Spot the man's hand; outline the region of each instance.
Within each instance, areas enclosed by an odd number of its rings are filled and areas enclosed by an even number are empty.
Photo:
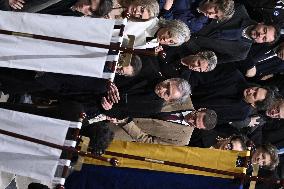
[[[24,7],[25,1],[23,0],[9,0],[9,4],[11,8],[12,7],[14,9],[22,9]]]
[[[155,54],[157,54],[162,51],[163,51],[163,47],[162,46],[159,46],[155,47]]]
[[[251,120],[248,126],[250,127],[254,127],[258,125],[259,125],[260,122],[258,121],[257,120],[261,117],[257,116],[253,116],[255,117],[251,117]]]
[[[279,46],[277,53],[277,55],[280,59],[284,60],[284,43],[281,43]]]
[[[127,122],[128,118],[127,118],[120,120],[116,118],[108,117],[107,115],[106,120],[107,120],[114,124],[116,124],[116,125],[124,123],[125,124]]]
[[[271,78],[275,75],[272,74],[268,74],[270,75],[267,75],[261,78],[260,80],[266,80]]]
[[[101,103],[102,107],[106,110],[110,110],[112,108],[113,104],[113,103],[108,101],[104,96],[101,101]]]
[[[118,103],[118,102],[120,99],[119,92],[116,86],[113,82],[110,82],[108,87],[107,94],[107,100],[112,103]]]
[[[255,66],[252,68],[247,70],[246,75],[246,77],[254,77],[256,75],[256,71],[257,71]]]

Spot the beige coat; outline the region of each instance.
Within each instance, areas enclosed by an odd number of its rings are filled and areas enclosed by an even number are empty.
[[[135,118],[130,123],[122,125],[110,125],[115,134],[115,140],[135,141],[144,143],[167,144],[181,146],[187,145],[189,143],[192,133],[194,129],[193,127],[181,125],[176,123],[169,122],[156,119],[140,118]],[[184,107],[179,106],[171,107],[170,110],[173,111],[179,109],[192,109],[191,101],[189,101],[187,106],[182,105]]]

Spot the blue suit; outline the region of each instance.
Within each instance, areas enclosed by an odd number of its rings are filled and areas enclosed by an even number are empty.
[[[208,23],[208,18],[203,15],[198,13],[196,9],[200,0],[175,0],[170,10],[167,10],[163,9],[165,2],[165,0],[161,0],[159,1],[160,7],[160,17],[162,17],[165,19],[170,20],[175,19],[183,21],[189,28],[190,29],[192,33],[198,32],[205,25]]]

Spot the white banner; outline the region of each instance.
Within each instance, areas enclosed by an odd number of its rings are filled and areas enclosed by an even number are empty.
[[[155,18],[145,22],[128,22],[126,26],[124,31],[124,35],[134,35],[135,37],[135,42],[134,47],[139,49],[152,48],[150,47],[145,46],[146,44],[146,37],[154,37],[154,36],[157,31],[159,27],[158,25],[159,19],[157,18]]]
[[[46,181],[50,181],[53,179],[57,166],[59,158],[61,154],[61,150],[56,149],[8,136],[0,134],[0,170],[3,171],[29,177],[40,180]],[[68,128],[76,125],[80,126],[82,123],[55,119],[19,112],[4,109],[0,109],[0,128],[4,130],[45,141],[60,145],[64,144],[65,139]]]
[[[51,72],[96,77],[102,77],[104,65],[107,57],[108,49],[105,49],[60,43],[22,37],[15,36],[11,36],[0,34],[0,67],[6,67]],[[49,15],[26,13],[0,11],[0,30],[6,30],[55,37],[104,44],[110,44],[111,39],[114,26],[115,20],[81,17],[74,17]]]

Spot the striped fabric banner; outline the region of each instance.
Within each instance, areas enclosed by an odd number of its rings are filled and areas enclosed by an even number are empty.
[[[119,56],[119,52],[112,54],[109,53],[109,49],[87,46],[71,44],[67,43],[67,40],[73,40],[73,43],[81,44],[81,42],[88,42],[107,45],[114,44],[120,46],[124,37],[118,34],[123,33],[119,24],[125,25],[127,20],[115,21],[115,20],[95,18],[59,16],[51,15],[16,12],[4,11],[0,11],[1,20],[0,21],[0,38],[1,42],[0,49],[0,67],[4,67],[58,73],[86,76],[109,79],[113,79],[115,69],[105,70],[105,62],[117,62]],[[34,39],[36,34],[41,37],[38,39]],[[59,38],[59,42],[54,42],[55,38]],[[47,37],[53,37],[47,41]]]
[[[58,164],[65,166],[69,166],[71,161],[65,160],[60,160],[62,150],[43,145],[2,134],[0,134],[0,170],[2,171],[36,179],[49,182],[53,181]],[[75,146],[77,141],[65,140],[69,128],[81,129],[82,123],[80,122],[74,122],[35,115],[0,108],[0,114],[1,130],[18,134],[58,145]],[[64,184],[61,177],[58,182]]]

